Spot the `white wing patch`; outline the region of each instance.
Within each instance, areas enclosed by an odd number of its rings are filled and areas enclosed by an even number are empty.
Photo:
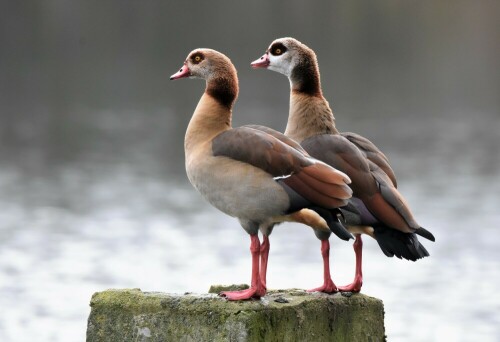
[[[274,180],[280,180],[288,178],[293,175],[291,174],[287,174],[289,175],[276,176],[278,177],[273,177]]]

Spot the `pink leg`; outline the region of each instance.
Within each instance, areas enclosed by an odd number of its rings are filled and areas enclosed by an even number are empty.
[[[268,257],[270,248],[270,244],[269,239],[267,235],[263,235],[263,241],[260,247],[260,255],[261,259],[260,268],[260,276],[262,284],[263,287],[266,288],[266,281],[267,269]]]
[[[252,297],[259,298],[266,294],[266,288],[262,284],[259,273],[260,242],[257,234],[250,236],[251,240],[250,250],[252,255],[252,273],[251,286],[249,289],[238,291],[224,291],[219,294],[229,300],[242,300],[252,298]]]
[[[343,292],[360,292],[362,285],[363,281],[362,272],[362,251],[363,243],[360,234],[356,234],[355,241],[353,245],[356,257],[356,265],[355,276],[354,281],[350,285],[339,287],[339,290]]]
[[[316,292],[333,293],[338,291],[336,286],[333,282],[331,278],[330,272],[329,259],[330,244],[328,239],[321,241],[321,251],[323,259],[324,273],[324,284],[320,287],[309,290],[307,292]]]

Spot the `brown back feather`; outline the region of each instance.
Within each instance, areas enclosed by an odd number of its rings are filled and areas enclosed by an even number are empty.
[[[347,176],[327,165],[314,160],[273,136],[282,134],[277,131],[271,135],[259,130],[248,127],[241,127],[220,133],[212,142],[212,151],[214,156],[225,156],[251,165],[265,171],[274,177],[286,177],[283,182],[306,199],[315,204],[331,208],[345,205],[352,192],[346,183],[350,181]]]
[[[369,140],[355,133],[348,132],[344,132],[340,134],[343,136],[356,146],[360,151],[364,153],[367,159],[368,159],[380,167],[386,174],[390,179],[395,187],[397,187],[397,182],[395,174],[389,163],[388,159],[383,152],[382,152]]]

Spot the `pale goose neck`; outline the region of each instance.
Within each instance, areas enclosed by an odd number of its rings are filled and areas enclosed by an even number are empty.
[[[186,155],[195,152],[199,145],[210,142],[216,136],[222,132],[231,129],[232,112],[232,108],[238,94],[238,83],[235,71],[229,69],[229,72],[207,79],[205,91],[200,100],[196,108],[188,126],[185,137],[185,149]]]
[[[300,142],[312,136],[322,134],[338,134],[335,124],[335,118],[327,100],[322,96],[313,96],[296,92],[292,90],[290,97],[290,104],[289,115],[285,134],[295,140]]]
[[[323,97],[322,93],[319,69],[316,57],[313,51],[308,49],[303,49],[299,61],[294,67],[289,78],[291,87],[289,116],[285,134],[290,137],[300,142],[309,137],[320,134],[338,134],[335,124],[335,118],[327,100]]]

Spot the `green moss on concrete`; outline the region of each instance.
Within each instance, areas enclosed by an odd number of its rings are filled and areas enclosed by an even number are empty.
[[[244,290],[249,288],[249,285],[245,284],[238,284],[236,285],[211,285],[209,290],[208,293],[218,294],[223,291],[235,291]]]
[[[267,341],[384,341],[383,305],[380,300],[360,294],[353,295],[349,298],[339,294],[331,295],[317,293],[309,294],[302,290],[285,290],[271,291],[263,299],[240,302],[230,302],[213,294],[198,295],[192,294],[181,295],[141,292],[138,288],[128,290],[110,290],[94,294],[91,301],[91,313],[88,320],[87,341]]]

